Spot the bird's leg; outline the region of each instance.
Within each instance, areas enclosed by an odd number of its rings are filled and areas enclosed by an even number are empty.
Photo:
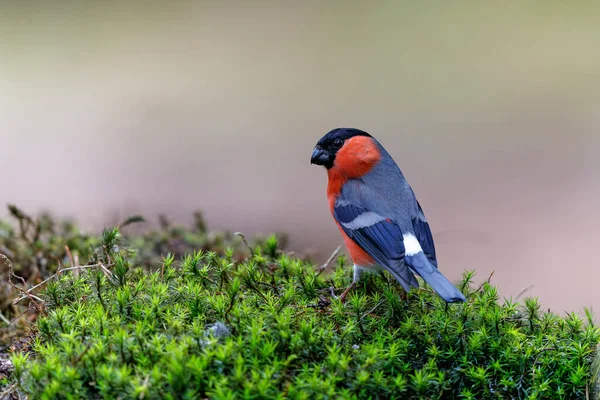
[[[363,270],[355,264],[354,263],[353,274],[353,280],[351,284],[344,291],[339,297],[340,301],[345,302],[345,299],[347,295],[357,284],[362,274]]]

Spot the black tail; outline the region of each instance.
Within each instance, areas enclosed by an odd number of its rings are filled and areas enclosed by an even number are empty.
[[[392,275],[401,285],[406,292],[410,291],[411,287],[419,287],[419,284],[412,271],[408,267],[406,263],[402,260],[392,260],[388,265],[384,265],[386,268]]]
[[[409,256],[405,256],[406,263],[417,273],[434,289],[434,291],[448,303],[463,302],[466,300],[464,295],[440,272],[434,266],[425,255],[422,251],[414,255]]]

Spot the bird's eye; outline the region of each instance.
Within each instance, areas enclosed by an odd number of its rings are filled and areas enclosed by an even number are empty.
[[[337,149],[341,148],[344,142],[340,139],[335,139],[333,142],[333,147]]]

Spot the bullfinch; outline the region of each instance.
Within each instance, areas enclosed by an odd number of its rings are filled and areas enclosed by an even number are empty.
[[[338,128],[329,132],[319,140],[312,153],[311,164],[325,166],[328,176],[327,195],[330,209],[341,233],[354,265],[353,283],[341,295],[342,301],[351,288],[355,286],[364,270],[383,269],[388,271],[406,291],[419,286],[415,273],[422,277],[435,291],[439,296],[449,303],[466,301],[464,295],[439,272],[432,234],[422,209],[402,172],[390,155],[376,139],[362,130],[350,128]]]

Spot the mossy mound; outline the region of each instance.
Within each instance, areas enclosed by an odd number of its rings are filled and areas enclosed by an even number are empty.
[[[34,216],[13,205],[9,205],[8,209],[11,219],[6,221],[0,219],[0,252],[11,261],[12,273],[6,262],[0,259],[0,348],[8,347],[15,339],[26,331],[35,318],[35,310],[28,307],[25,301],[13,305],[14,298],[21,295],[20,289],[25,289],[38,284],[52,275],[60,268],[66,268],[104,259],[107,246],[113,252],[115,243],[129,248],[128,260],[135,265],[147,268],[155,268],[162,255],[171,253],[178,258],[184,254],[198,250],[213,251],[223,256],[228,249],[233,252],[233,257],[238,261],[246,258],[248,251],[242,240],[231,232],[214,232],[208,231],[201,212],[194,213],[193,223],[189,227],[171,223],[165,216],[160,216],[158,226],[154,229],[140,229],[139,223],[145,220],[140,216],[131,216],[120,223],[117,230],[107,229],[100,235],[86,232],[70,220],[57,220],[48,214]],[[279,236],[284,241],[286,236]]]
[[[255,248],[249,260],[237,261],[230,250],[223,255],[198,251],[176,260],[167,255],[152,272],[134,264],[131,250],[104,245],[106,269],[89,267],[74,274],[68,271],[49,283],[42,295],[45,311],[38,319],[27,351],[12,355],[15,370],[11,378],[15,389],[34,398],[256,399],[411,398],[443,399],[452,398],[586,398],[593,354],[600,335],[590,316],[586,321],[574,313],[563,317],[541,311],[536,299],[527,299],[524,305],[498,299],[497,289],[485,282],[481,287],[471,287],[472,273],[466,273],[460,287],[469,300],[465,303],[448,305],[426,288],[406,293],[387,276],[368,275],[343,304],[331,295],[331,286],[337,294],[351,282],[350,266],[340,256],[334,273],[328,277],[319,276],[311,264],[278,252],[276,238],[271,238]]]

